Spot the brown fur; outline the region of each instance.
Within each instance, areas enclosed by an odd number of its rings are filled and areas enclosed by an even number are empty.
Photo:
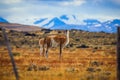
[[[55,46],[56,47],[59,46],[60,48],[60,57],[61,59],[62,50],[64,47],[65,45],[66,47],[67,37],[67,36],[63,34],[63,35],[58,34],[56,35],[52,35],[46,36],[44,39],[40,39],[39,44],[42,45],[43,51],[42,55],[43,54],[45,53],[43,52],[46,51],[45,54],[46,52],[46,57],[48,57],[48,52],[49,48]],[[58,46],[56,46],[56,45],[57,45]],[[45,50],[45,49],[46,49],[47,50]]]
[[[62,35],[57,35],[59,36],[55,36],[54,38],[56,42],[63,44],[66,42],[66,36]]]

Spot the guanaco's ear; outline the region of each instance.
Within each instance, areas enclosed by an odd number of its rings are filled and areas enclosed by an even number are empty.
[[[68,30],[65,30],[66,34]]]

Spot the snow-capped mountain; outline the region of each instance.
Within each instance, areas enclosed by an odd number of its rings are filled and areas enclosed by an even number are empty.
[[[7,23],[9,22],[5,19],[1,17],[0,18],[0,22]]]
[[[79,19],[78,21],[74,15],[70,16],[66,15],[63,15],[59,17],[43,18],[42,18],[34,22],[35,25],[44,27],[45,28],[54,28],[54,27],[58,29],[60,29],[56,27],[58,26],[63,26],[63,27],[68,26],[72,24],[73,25],[78,25],[79,24],[80,25]],[[62,29],[62,27],[60,28]],[[70,28],[69,26],[68,28]]]
[[[94,32],[99,32],[103,31],[104,32],[113,33],[117,31],[117,26],[120,26],[120,19],[116,19],[110,20],[102,21],[95,19],[85,19],[81,20],[79,16],[71,15],[60,15],[62,16],[54,17],[50,17],[40,18],[38,19],[37,17],[37,21],[35,18],[34,22],[33,20],[31,24],[37,26],[48,29],[56,30],[54,29],[67,30],[65,29],[69,30],[74,29],[87,31]],[[1,17],[0,18],[0,22],[3,23],[8,23],[10,22],[5,19]],[[30,25],[29,23],[26,25]]]
[[[62,16],[50,18],[43,18],[38,20],[33,23],[36,25],[44,27],[42,28],[53,29],[65,29],[63,30],[68,29],[70,30],[71,29],[83,30],[93,32],[100,32],[102,31],[111,33],[116,32],[117,28],[117,26],[120,26],[120,19],[109,20],[102,22],[96,19],[86,19],[82,20],[78,19],[79,18],[74,15],[69,16],[67,15],[62,15]]]

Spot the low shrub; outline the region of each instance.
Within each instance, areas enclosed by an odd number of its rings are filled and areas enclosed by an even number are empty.
[[[13,56],[20,56],[20,53],[18,52],[13,52]]]

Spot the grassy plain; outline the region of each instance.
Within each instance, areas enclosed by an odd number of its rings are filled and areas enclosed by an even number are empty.
[[[47,60],[44,56],[40,56],[39,51],[38,41],[40,36],[36,36],[41,34],[36,32],[36,35],[30,35],[27,33],[24,33],[26,35],[23,35],[23,33],[20,33],[15,32],[13,33],[9,32],[12,34],[8,34],[12,46],[12,50],[17,67],[18,73],[19,71],[19,76],[20,80],[116,80],[116,72],[117,74],[116,67],[116,54],[115,35],[111,34],[103,33],[99,33],[79,32],[71,32],[70,37],[70,41],[71,41],[67,48],[66,47],[63,51],[62,58],[63,59],[59,60],[59,49],[50,49],[48,58]],[[9,56],[8,57],[8,52],[4,44],[2,46],[2,42],[0,48],[0,80],[15,80],[14,73],[12,69],[12,67]],[[4,41],[1,36],[1,41],[5,42]],[[17,37],[17,39],[14,38]]]

